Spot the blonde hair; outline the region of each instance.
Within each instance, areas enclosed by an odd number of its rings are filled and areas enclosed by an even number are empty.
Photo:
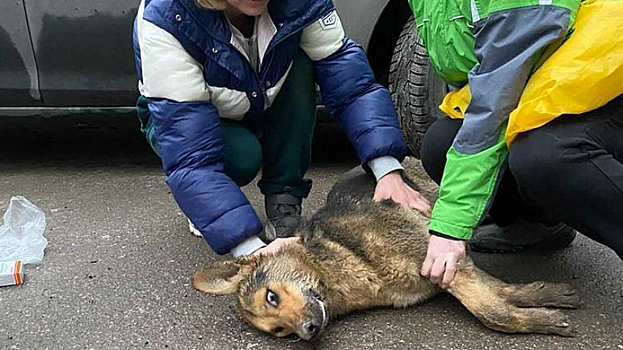
[[[226,0],[196,0],[196,1],[201,7],[212,10],[222,10],[226,9],[228,5]]]

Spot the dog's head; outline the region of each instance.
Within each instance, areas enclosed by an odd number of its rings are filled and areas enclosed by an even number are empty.
[[[317,337],[328,323],[329,319],[328,310],[323,300],[324,289],[321,284],[318,272],[314,270],[314,264],[304,259],[299,252],[284,248],[277,254],[255,257],[247,257],[234,261],[219,262],[212,266],[197,271],[193,277],[193,285],[197,290],[211,294],[236,294],[244,317],[256,328],[279,337],[287,336],[294,333],[304,340],[310,340]]]

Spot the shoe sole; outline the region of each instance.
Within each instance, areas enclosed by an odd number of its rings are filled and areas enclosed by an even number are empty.
[[[576,237],[577,233],[575,230],[573,234],[565,235],[567,239],[563,241],[560,240],[560,236],[553,238],[546,239],[542,241],[523,246],[510,247],[510,246],[506,249],[497,249],[493,248],[479,247],[470,243],[470,249],[475,252],[484,253],[492,253],[496,254],[511,253],[516,253],[528,250],[545,250],[549,251],[556,250],[560,250],[568,247],[572,244]]]
[[[203,237],[200,231],[196,228],[188,218],[189,229],[190,233],[197,237]]]

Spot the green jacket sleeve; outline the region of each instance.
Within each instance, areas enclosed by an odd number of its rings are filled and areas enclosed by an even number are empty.
[[[452,147],[447,154],[447,164],[445,168],[440,188],[439,198],[434,207],[429,229],[433,232],[463,240],[471,239],[473,229],[479,223],[494,195],[500,175],[508,153],[504,137],[506,127],[500,134],[498,142],[491,147],[475,154],[470,155],[461,153]]]
[[[496,13],[486,21],[475,22],[475,52],[479,64],[467,74],[472,98],[466,111],[464,121],[447,155],[447,161],[440,188],[439,198],[433,210],[430,226],[431,233],[458,239],[468,240],[490,205],[506,163],[508,151],[504,138],[510,112],[516,107],[524,88],[535,65],[547,47],[560,42],[567,32],[572,14],[566,7],[552,6],[538,6],[509,9]]]

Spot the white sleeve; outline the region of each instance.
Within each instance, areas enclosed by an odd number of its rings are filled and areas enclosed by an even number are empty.
[[[142,83],[139,88],[142,95],[153,98],[164,98],[179,102],[210,101],[210,94],[203,75],[203,68],[183,47],[175,37],[163,29],[139,17],[138,37],[141,54],[142,74]]]
[[[252,254],[254,252],[259,249],[267,245],[257,236],[252,236],[247,239],[232,249],[230,253],[236,258]]]
[[[374,174],[377,181],[381,179],[384,176],[393,171],[400,170],[404,169],[400,163],[397,159],[391,156],[382,156],[384,157],[379,157],[372,160],[367,163],[370,168]]]
[[[339,17],[337,11],[333,10],[322,18],[305,28],[302,35],[301,47],[312,61],[318,61],[327,58],[336,52],[342,47],[345,34]]]

